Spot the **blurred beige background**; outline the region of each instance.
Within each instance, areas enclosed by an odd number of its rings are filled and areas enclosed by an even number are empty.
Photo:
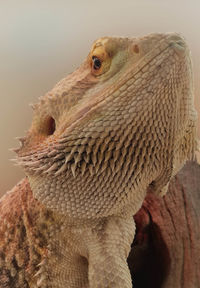
[[[200,86],[200,0],[138,0],[132,1],[126,0],[118,1],[114,0],[88,1],[36,0],[5,0],[0,0],[0,129],[1,133],[0,152],[0,193],[2,194],[23,177],[23,173],[19,167],[15,167],[9,159],[13,158],[14,154],[8,151],[9,148],[19,146],[14,137],[23,135],[30,125],[32,113],[28,103],[37,101],[37,97],[48,91],[55,83],[77,67],[88,53],[91,43],[100,36],[137,36],[153,32],[181,32],[186,38],[192,50],[195,74],[196,104],[199,111],[200,103],[199,98]]]

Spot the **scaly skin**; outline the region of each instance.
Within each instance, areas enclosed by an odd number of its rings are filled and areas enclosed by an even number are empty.
[[[0,231],[0,287],[50,287],[59,288],[63,287],[74,288],[132,288],[131,278],[126,261],[134,235],[134,225],[132,217],[140,208],[148,190],[163,195],[167,190],[167,186],[170,180],[184,164],[187,159],[192,159],[196,148],[196,114],[193,104],[193,86],[190,55],[184,40],[177,34],[153,34],[142,38],[101,38],[95,42],[87,58],[76,71],[61,81],[35,105],[32,125],[26,137],[21,139],[22,145],[17,151],[19,164],[24,168],[27,177],[1,200],[0,209],[1,220]]]

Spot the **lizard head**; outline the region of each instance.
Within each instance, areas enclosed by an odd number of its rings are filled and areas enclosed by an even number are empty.
[[[148,187],[152,185],[155,191],[162,191],[172,177],[186,160],[194,156],[195,144],[195,126],[196,116],[193,104],[193,89],[191,63],[189,52],[184,40],[177,34],[154,34],[139,38],[113,38],[105,37],[95,41],[87,58],[77,70],[62,80],[48,93],[39,99],[39,103],[34,106],[33,121],[27,136],[22,140],[22,147],[17,151],[19,162],[23,167],[30,181],[31,187],[35,196],[48,207],[67,214],[71,217],[99,217],[121,213],[125,209],[135,213],[141,205]]]

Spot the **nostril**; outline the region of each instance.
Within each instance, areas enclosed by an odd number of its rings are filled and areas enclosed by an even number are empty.
[[[55,121],[53,117],[49,116],[47,119],[46,126],[46,132],[48,136],[53,135],[55,131],[56,127],[56,125]]]

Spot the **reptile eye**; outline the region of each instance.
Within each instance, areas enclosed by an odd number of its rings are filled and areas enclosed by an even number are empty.
[[[100,59],[98,57],[94,56],[92,56],[93,63],[93,67],[95,70],[99,70],[101,68],[101,64],[102,64]]]

